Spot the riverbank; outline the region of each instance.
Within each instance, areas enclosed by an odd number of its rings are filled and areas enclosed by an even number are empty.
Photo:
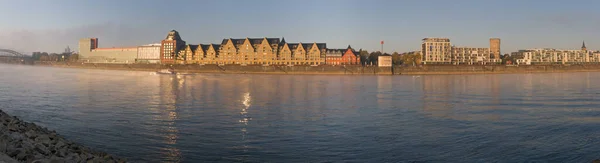
[[[412,66],[379,67],[373,66],[333,66],[329,65],[309,66],[251,66],[229,65],[217,66],[219,65],[184,65],[138,64],[118,64],[96,63],[51,62],[37,62],[33,65],[40,66],[93,69],[126,70],[155,72],[164,69],[173,68],[176,72],[187,73],[225,73],[248,74],[312,74],[335,75],[435,75],[470,74],[501,74],[524,73],[545,73],[568,72],[595,72],[600,71],[600,65],[591,64],[585,65],[514,65],[510,66],[504,65],[434,65]]]
[[[119,158],[103,152],[95,151],[65,139],[54,131],[49,130],[36,125],[33,123],[24,122],[16,117],[12,117],[1,110],[0,111],[0,162],[4,161],[8,163],[15,162],[100,162],[126,162],[125,159]]]
[[[155,72],[164,69],[172,68],[174,71],[182,73],[223,73],[246,74],[314,74],[337,75],[341,74],[346,75],[358,75],[362,74],[381,75],[392,75],[393,73],[391,67],[361,66],[332,66],[328,65],[310,66],[270,66],[252,65],[248,66],[234,65],[225,65],[221,66],[217,65],[186,65],[176,64],[172,65],[152,64],[118,64],[96,63],[85,63],[51,62],[37,62],[33,65],[40,66],[46,66],[72,68],[97,69],[123,70],[146,71]]]

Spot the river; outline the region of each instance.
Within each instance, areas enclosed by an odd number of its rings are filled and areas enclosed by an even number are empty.
[[[13,115],[56,131],[67,138],[92,148],[125,157],[134,162],[496,162],[586,162],[600,158],[600,72],[473,75],[429,75],[415,76],[287,75],[209,74],[183,75],[159,75],[149,72],[77,69],[8,65],[0,65],[0,108]]]

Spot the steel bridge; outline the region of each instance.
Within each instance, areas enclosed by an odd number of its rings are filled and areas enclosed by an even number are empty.
[[[1,49],[0,47],[0,63],[8,63],[25,64],[29,64],[33,63],[32,57],[13,50],[7,49]]]
[[[0,47],[0,56],[7,57],[29,57],[25,55],[13,50],[7,49],[1,49]]]

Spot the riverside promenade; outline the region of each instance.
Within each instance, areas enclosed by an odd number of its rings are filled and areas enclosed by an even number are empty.
[[[54,131],[38,126],[33,123],[25,122],[0,110],[0,163],[32,162],[36,163],[57,162],[107,162],[127,162],[127,160],[113,156],[104,152],[96,151],[65,139]]]
[[[171,68],[177,72],[188,73],[226,73],[249,74],[308,74],[341,75],[440,75],[463,74],[504,74],[527,73],[548,73],[571,72],[596,72],[600,71],[600,64],[555,65],[431,65],[409,66],[380,67],[374,66],[362,66],[358,65],[340,66],[323,65],[315,66],[251,66],[229,65],[218,66],[218,65],[191,65],[176,64],[172,65],[158,64],[121,64],[99,63],[54,62],[37,62],[33,65],[40,66],[44,66],[70,68],[97,69],[117,70],[146,71],[155,72],[164,69],[169,69]]]

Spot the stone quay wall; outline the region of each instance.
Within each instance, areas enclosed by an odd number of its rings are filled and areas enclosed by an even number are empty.
[[[246,66],[236,65],[225,65],[221,66],[215,65],[188,65],[176,64],[172,65],[160,64],[114,64],[59,62],[35,62],[34,65],[59,67],[76,68],[101,69],[118,70],[153,71],[157,71],[171,67],[177,72],[188,73],[235,73],[248,74],[252,73],[257,74],[331,74],[354,75],[415,75],[438,74],[486,74],[509,73],[534,73],[557,72],[589,72],[600,71],[600,65],[594,64],[568,65],[478,65],[433,65],[411,66],[380,67],[372,66],[333,66],[329,65],[309,66],[272,66],[250,65]]]
[[[278,66],[270,65],[272,66],[252,65],[245,66],[237,65],[205,65],[187,64],[189,65],[177,64],[170,65],[164,64],[111,64],[89,63],[57,62],[37,62],[33,65],[42,66],[62,67],[71,68],[102,69],[117,70],[153,71],[157,71],[164,69],[173,68],[175,72],[188,73],[226,73],[249,74],[339,74],[356,75],[361,74],[384,75],[392,75],[392,67],[358,66],[332,66],[328,65],[312,66]]]
[[[12,163],[15,162],[39,163],[54,162],[72,162],[76,163],[83,162],[127,162],[127,160],[116,157],[106,153],[92,150],[90,148],[79,145],[64,138],[53,131],[43,128],[32,123],[25,122],[15,117],[11,117],[0,109],[0,162]]]
[[[490,66],[480,65],[462,65],[458,66],[450,65],[432,65],[420,66],[398,67],[394,67],[393,74],[400,75],[414,75],[437,74],[486,74],[509,73],[540,73],[563,72],[593,72],[600,71],[600,65],[590,64],[584,64],[580,65],[521,65],[517,66],[501,65],[494,65]]]

